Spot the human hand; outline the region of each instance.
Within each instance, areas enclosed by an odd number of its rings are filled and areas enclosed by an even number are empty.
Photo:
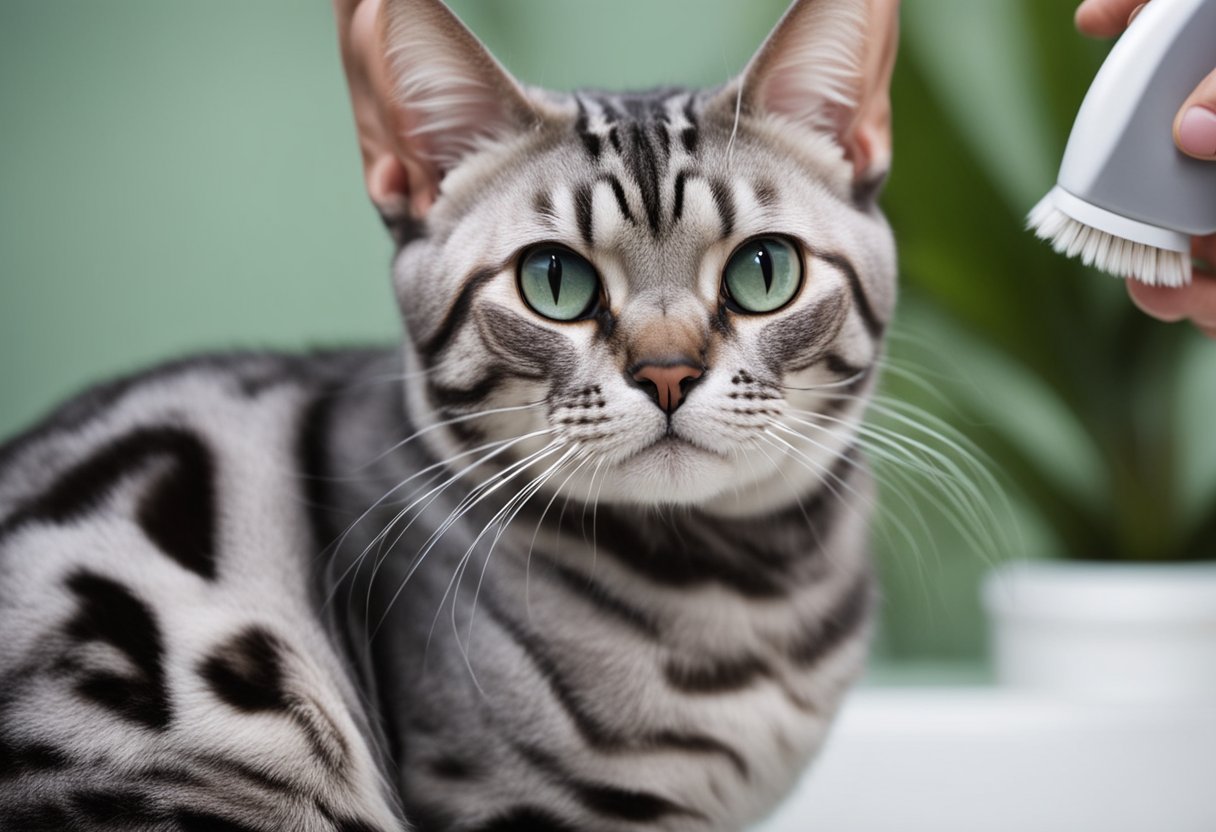
[[[1210,337],[1216,338],[1216,235],[1193,238],[1192,253],[1196,259],[1195,280],[1187,286],[1179,288],[1150,286],[1134,280],[1126,281],[1132,300],[1145,312],[1164,321],[1190,320]],[[1181,151],[1199,159],[1216,160],[1216,68],[1200,84],[1181,107],[1174,121],[1174,138]],[[1076,9],[1076,24],[1083,33],[1097,37],[1113,37],[1122,32],[1145,4],[1142,0],[1086,0]]]

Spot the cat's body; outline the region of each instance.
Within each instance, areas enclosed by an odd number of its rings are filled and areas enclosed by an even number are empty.
[[[864,549],[868,483],[853,446],[893,299],[893,260],[888,229],[830,141],[754,115],[738,118],[725,92],[531,98],[543,117],[534,128],[459,155],[417,238],[404,224],[395,274],[408,334],[405,350],[292,357],[251,355],[188,362],[90,393],[0,452],[0,829],[197,830],[509,830],[738,830],[771,808],[821,742],[842,694],[862,666],[872,586]],[[798,284],[778,307],[748,315],[743,283],[720,287],[746,240],[764,241],[747,265],[764,268],[763,297],[779,283],[783,240],[801,241]],[[581,315],[556,320],[560,291],[570,296],[584,256],[596,261],[596,292]],[[526,261],[544,240],[552,298],[526,295]],[[391,13],[417,25],[444,12],[428,0],[402,0]],[[822,27],[852,4],[810,0]],[[806,24],[807,12],[787,18],[786,37]]]

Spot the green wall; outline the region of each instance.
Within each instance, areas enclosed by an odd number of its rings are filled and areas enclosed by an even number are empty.
[[[0,436],[26,426],[55,402],[93,380],[196,350],[378,341],[397,336],[388,279],[389,245],[365,197],[329,3],[324,0],[209,0],[205,3],[149,0],[4,0],[0,16]],[[564,87],[579,85],[623,86],[721,81],[738,68],[781,10],[780,0],[684,0],[661,2],[466,1],[453,4],[507,64],[529,82]]]

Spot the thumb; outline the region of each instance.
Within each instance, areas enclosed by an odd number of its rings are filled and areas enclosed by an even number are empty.
[[[1174,137],[1179,148],[1192,157],[1208,160],[1216,160],[1216,69],[1205,78],[1191,95],[1180,110],[1174,125]]]

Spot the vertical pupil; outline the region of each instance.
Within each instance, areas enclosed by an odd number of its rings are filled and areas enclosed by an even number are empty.
[[[555,254],[551,254],[549,258],[548,273],[548,280],[551,291],[554,304],[558,304],[562,281],[562,266],[560,258]]]
[[[770,254],[765,246],[759,246],[755,255],[755,261],[760,267],[765,286],[766,295],[770,291],[773,279],[773,266]]]

